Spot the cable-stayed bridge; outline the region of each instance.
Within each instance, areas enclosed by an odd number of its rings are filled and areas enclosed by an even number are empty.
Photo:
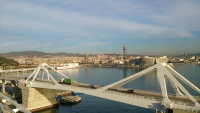
[[[57,90],[68,90],[80,92],[90,95],[111,100],[120,102],[141,107],[166,111],[168,109],[178,109],[196,112],[200,112],[200,97],[195,97],[190,94],[183,86],[179,81],[181,81],[186,84],[200,94],[200,89],[198,88],[169,66],[164,63],[160,63],[155,65],[135,74],[128,77],[106,86],[99,86],[82,83],[76,81],[72,84],[66,84],[55,79],[49,72],[49,69],[59,74],[64,78],[68,78],[67,76],[59,72],[45,63],[38,66],[31,74],[30,76],[24,77],[17,75],[5,75],[0,77],[0,79],[7,80],[18,80],[19,84],[24,87],[29,88],[37,88]],[[159,81],[161,89],[161,93],[149,91],[136,90],[124,88],[120,87],[142,76],[143,76],[155,70]],[[175,94],[168,94],[166,86],[166,79],[168,79],[170,83],[174,90]],[[38,74],[40,71],[44,72],[42,76]]]

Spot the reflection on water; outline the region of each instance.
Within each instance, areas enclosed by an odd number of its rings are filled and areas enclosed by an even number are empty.
[[[182,75],[193,84],[199,88],[200,88],[200,81],[199,83],[200,77],[200,66],[199,66],[195,64],[187,64],[183,65],[180,65],[173,68],[180,73]],[[184,83],[181,82],[184,87],[193,95],[200,96],[200,94],[195,91],[189,87]]]
[[[126,68],[124,69],[123,70],[123,78],[125,78],[129,75],[127,75],[127,70],[129,69]]]
[[[59,72],[65,75],[66,76],[68,76],[70,78],[75,78],[73,79],[78,78],[79,72],[79,68],[73,68],[75,69],[70,69],[60,70],[56,70]],[[54,73],[50,73],[56,78],[58,78],[55,80],[58,80],[64,77],[60,74],[55,72]]]
[[[86,82],[88,82],[89,76],[89,67],[85,67],[85,76]]]
[[[126,78],[128,76],[127,73],[128,69],[126,68],[124,69],[123,70],[123,78]],[[129,86],[126,84],[122,86],[127,87]]]

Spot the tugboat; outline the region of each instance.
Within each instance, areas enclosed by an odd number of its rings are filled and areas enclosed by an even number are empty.
[[[55,96],[56,100],[60,103],[63,104],[75,104],[81,102],[81,97],[77,96],[81,94],[82,96],[83,94],[84,93],[76,92],[72,92],[71,95],[59,95]]]
[[[196,64],[199,66],[200,66],[200,61]]]
[[[61,104],[75,104],[81,102],[81,97],[77,96],[65,96],[61,98],[60,101]]]

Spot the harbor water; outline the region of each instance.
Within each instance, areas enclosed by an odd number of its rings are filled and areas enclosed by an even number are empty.
[[[147,109],[135,106],[122,103],[109,100],[96,97],[84,94],[85,95],[81,96],[82,100],[80,103],[72,105],[62,105],[62,104],[56,107],[36,112],[34,113],[117,113],[155,113],[155,111],[151,109]],[[80,68],[72,69],[60,70],[60,72],[71,78],[75,79],[74,80],[79,82],[93,84],[103,86],[107,85],[127,77],[141,71],[141,69],[135,68],[134,69],[128,68],[98,68],[86,67],[82,67]],[[159,83],[154,71],[133,81],[123,86],[122,87],[134,89],[146,90],[160,92],[160,88]],[[184,65],[178,65],[174,67],[173,68],[191,82],[199,88],[200,88],[200,67],[195,64],[186,64]],[[188,87],[183,83],[183,85],[191,94],[196,96],[200,96],[199,94]],[[169,93],[174,93],[168,81],[167,82],[167,88]],[[53,72],[52,73],[57,80],[58,80],[62,77],[61,76]]]

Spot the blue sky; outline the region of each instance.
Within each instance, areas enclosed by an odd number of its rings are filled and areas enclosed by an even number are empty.
[[[150,0],[70,0],[36,0],[32,1],[22,0],[0,0],[0,53],[19,51],[33,50],[53,53],[57,52],[78,53],[84,54],[85,53],[94,54],[113,53],[122,54],[122,49],[123,45],[127,45],[127,53],[133,54],[165,55],[177,55],[185,53],[200,53],[200,1],[198,0]]]

